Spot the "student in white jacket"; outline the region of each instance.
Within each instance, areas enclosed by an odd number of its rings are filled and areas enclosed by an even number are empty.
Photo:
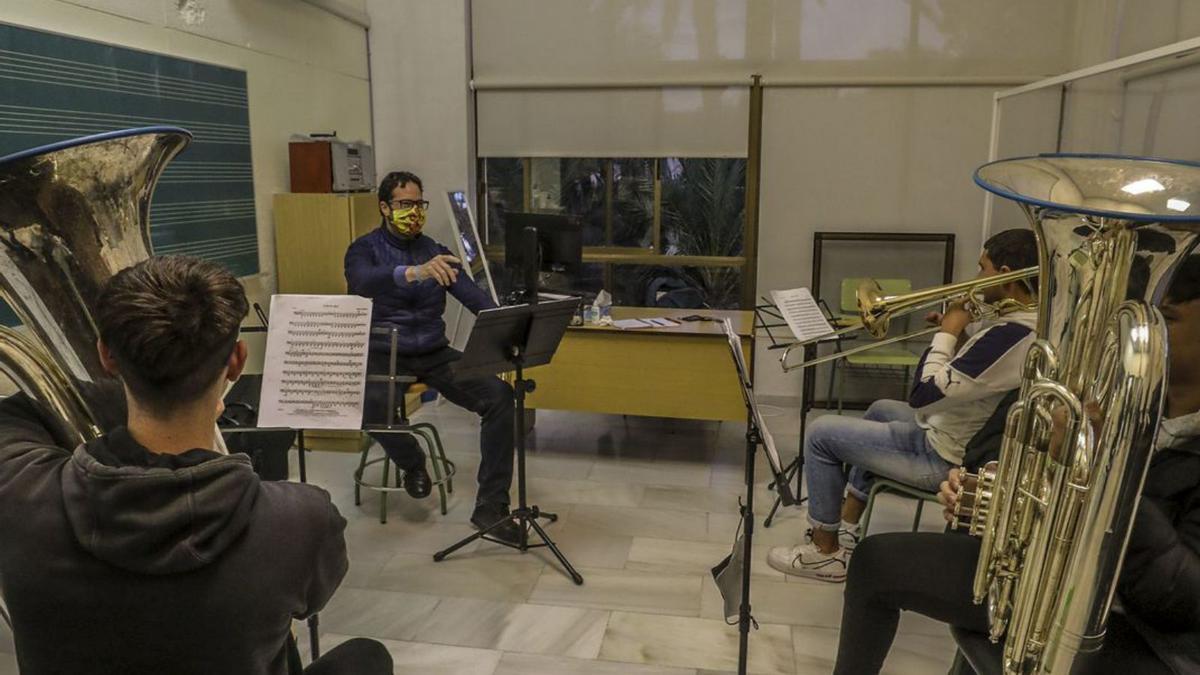
[[[929,317],[941,327],[918,365],[908,401],[880,400],[872,404],[861,419],[831,415],[821,416],[809,427],[804,444],[804,464],[808,493],[808,520],[812,527],[803,544],[771,549],[767,562],[774,568],[788,574],[833,582],[844,582],[849,552],[857,540],[857,524],[864,509],[871,475],[881,476],[935,492],[950,468],[961,465],[967,442],[978,432],[1007,393],[1019,386],[1026,354],[1035,338],[1036,311],[1015,311],[1000,318],[971,323],[971,315],[960,305],[951,305],[944,314]],[[1028,230],[1008,230],[991,237],[983,246],[977,279],[1037,265],[1037,249],[1034,234]],[[1029,306],[1036,302],[1036,283],[1019,281],[985,289],[984,300],[994,303],[1008,298]],[[852,466],[847,478],[843,466]]]

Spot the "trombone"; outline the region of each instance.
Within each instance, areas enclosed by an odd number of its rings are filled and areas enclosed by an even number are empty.
[[[779,360],[784,373],[802,369],[899,342],[914,339],[937,332],[941,328],[935,326],[841,351],[798,363],[787,363],[791,352],[795,349],[862,331],[877,339],[886,337],[892,319],[947,302],[962,300],[975,320],[998,317],[1013,312],[1033,309],[1037,306],[1006,298],[998,303],[987,303],[982,296],[983,289],[1016,281],[1026,281],[1039,275],[1037,266],[983,278],[935,287],[897,296],[884,296],[877,280],[867,280],[860,285],[856,293],[860,317],[857,321],[821,336],[788,344]]]

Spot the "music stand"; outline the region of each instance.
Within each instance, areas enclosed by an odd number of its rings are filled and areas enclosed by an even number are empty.
[[[752,556],[752,544],[754,525],[755,460],[758,447],[762,447],[774,480],[774,487],[782,504],[788,506],[797,503],[796,496],[792,494],[789,481],[782,465],[772,437],[754,397],[751,373],[744,360],[739,337],[733,329],[731,322],[727,318],[723,324],[747,414],[747,428],[745,438],[745,497],[740,510],[742,534],[742,544],[741,595],[738,608],[739,646],[738,675],[745,675],[748,663],[748,642],[750,629],[753,622],[750,599]],[[719,569],[736,556],[731,555],[714,569],[715,578]]]
[[[583,579],[539,524],[539,517],[555,522],[558,515],[541,511],[537,505],[527,505],[525,459],[526,446],[525,429],[525,396],[535,388],[535,382],[524,377],[524,368],[549,364],[578,306],[579,298],[504,307],[480,312],[461,358],[451,366],[457,376],[478,377],[513,371],[515,375],[514,385],[516,418],[514,437],[518,486],[518,506],[510,515],[487,528],[476,532],[434,555],[433,560],[438,563],[455,551],[478,539],[483,539],[525,552],[529,549],[544,546],[550,550],[575,584],[582,585]],[[508,522],[515,522],[520,532],[518,542],[514,543],[487,536],[491,531]],[[530,543],[528,537],[531,529],[542,539],[541,543]]]

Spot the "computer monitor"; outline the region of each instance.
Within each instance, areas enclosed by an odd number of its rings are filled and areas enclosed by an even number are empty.
[[[505,215],[505,261],[507,268],[524,269],[526,264],[521,246],[522,238],[521,232],[528,227],[534,227],[538,233],[539,260],[535,264],[540,271],[571,273],[577,272],[582,267],[582,229],[578,222],[567,216],[552,214],[520,213],[510,213]]]

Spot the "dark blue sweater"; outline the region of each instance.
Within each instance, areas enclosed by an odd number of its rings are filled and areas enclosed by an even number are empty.
[[[447,288],[430,279],[414,283],[407,282],[404,275],[406,267],[423,264],[438,255],[450,254],[448,249],[427,236],[421,235],[411,240],[401,239],[382,226],[353,242],[345,254],[344,269],[349,293],[369,298],[373,301],[373,326],[399,327],[397,354],[405,356],[417,356],[431,353],[447,346],[446,329],[443,318],[447,290],[472,313],[495,307],[495,302],[460,269],[457,281]],[[372,350],[387,352],[390,348],[388,337],[372,336]]]

